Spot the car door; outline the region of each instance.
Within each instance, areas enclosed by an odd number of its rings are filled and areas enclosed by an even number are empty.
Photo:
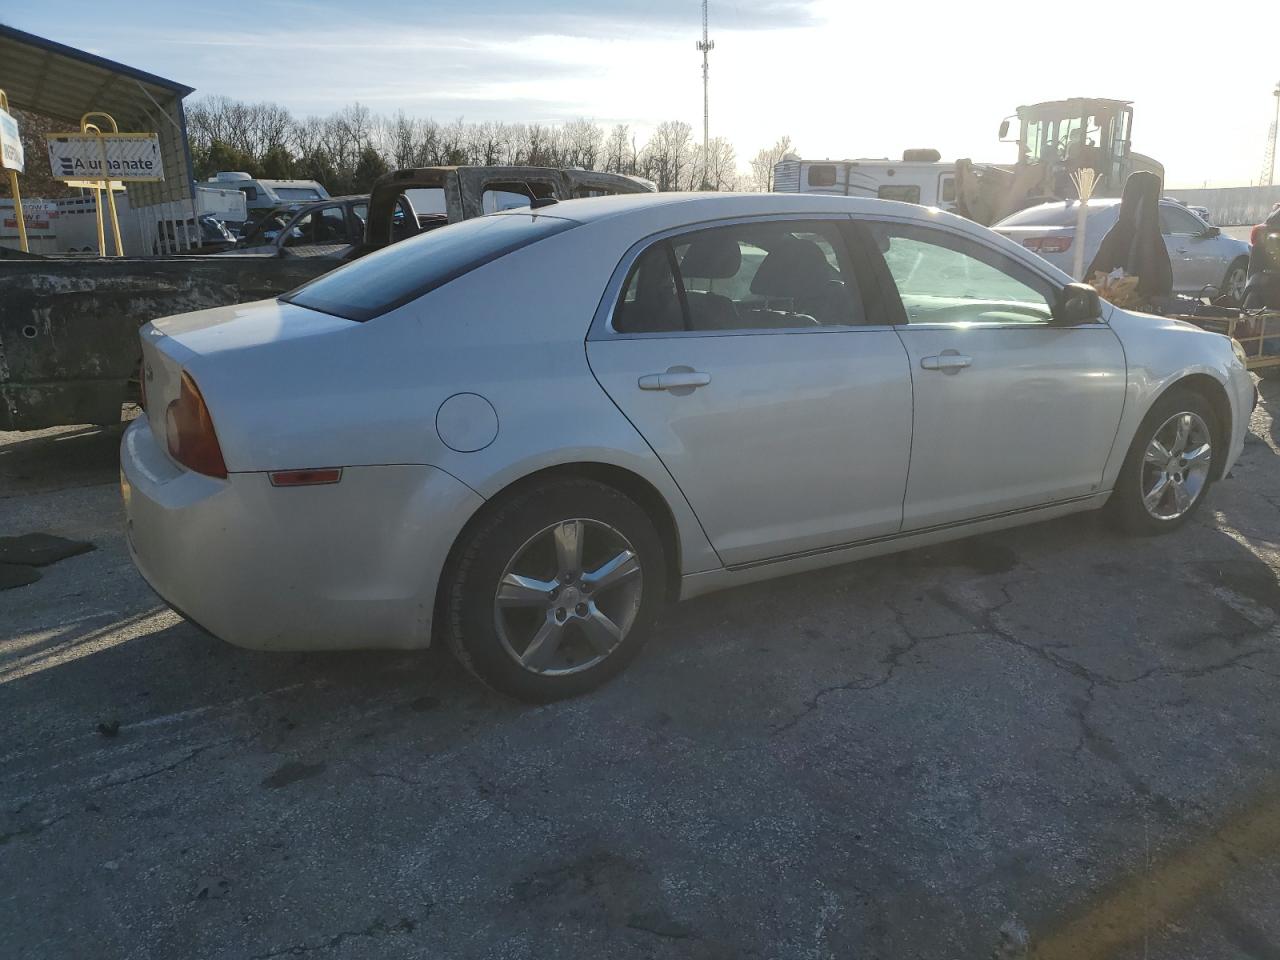
[[[857,268],[841,233],[848,219],[760,219],[680,232],[638,245],[620,266],[587,341],[588,360],[600,384],[654,450],[685,495],[725,564],[744,564],[896,533],[900,528],[910,444],[911,386],[904,347],[883,316],[863,305]]]
[[[321,257],[332,256],[349,246],[349,230],[345,212],[341,204],[333,204],[309,210],[296,218],[282,234],[278,241],[285,255],[303,257]]]
[[[368,201],[358,201],[353,203],[348,207],[349,225],[349,242],[357,246],[363,244],[365,235],[368,216]]]
[[[882,255],[884,281],[901,301],[898,332],[910,358],[914,401],[912,454],[904,506],[904,531],[948,524],[1096,494],[1121,415],[1126,381],[1125,359],[1119,340],[1102,321],[1067,327],[1051,319],[1059,289],[1043,275],[995,247],[958,231],[904,222],[865,222],[869,245]]]
[[[1218,287],[1226,275],[1227,265],[1221,261],[1221,253],[1213,238],[1206,235],[1206,224],[1179,205],[1167,202],[1160,202],[1160,220],[1162,237],[1168,251],[1172,267],[1175,292],[1196,295],[1207,285]]]

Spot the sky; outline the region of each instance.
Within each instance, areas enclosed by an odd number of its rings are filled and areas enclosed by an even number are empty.
[[[804,158],[900,157],[904,147],[935,147],[946,157],[1012,163],[1016,147],[997,142],[998,123],[1022,104],[1079,95],[1134,101],[1134,149],[1164,162],[1169,187],[1247,184],[1259,180],[1280,70],[1273,39],[1280,35],[1280,1],[1248,0],[1227,5],[1120,0],[1097,6],[1003,0],[857,4],[835,0],[711,0],[711,134],[731,140],[742,166],[761,148],[788,134]],[[556,122],[585,117],[606,125],[629,122],[641,136],[667,119],[687,121],[701,136],[700,0],[494,0],[450,3],[388,0],[229,0],[195,4],[178,0],[135,0],[128,4],[2,0],[0,22],[185,83],[203,93],[282,103],[298,115],[324,114],[355,100],[387,115],[399,110],[440,120]],[[1250,43],[1249,36],[1271,40],[1271,55]]]

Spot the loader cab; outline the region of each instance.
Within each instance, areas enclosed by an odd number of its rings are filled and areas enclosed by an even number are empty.
[[[1077,98],[1019,107],[1016,115],[1019,127],[1017,166],[1039,165],[1041,169],[1038,187],[1046,196],[1071,196],[1071,174],[1080,169],[1091,168],[1103,178],[1102,190],[1111,195],[1118,194],[1130,171],[1132,105],[1126,101]],[[1006,139],[1009,129],[1009,119],[1000,124],[1001,140]]]

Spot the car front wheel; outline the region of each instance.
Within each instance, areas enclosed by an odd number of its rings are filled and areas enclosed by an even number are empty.
[[[1243,258],[1231,263],[1225,275],[1221,290],[1222,295],[1230,297],[1234,302],[1239,303],[1243,299],[1248,275],[1248,260]]]
[[[1177,388],[1159,399],[1144,419],[1130,448],[1108,505],[1123,527],[1133,533],[1150,534],[1169,532],[1184,524],[1202,503],[1212,482],[1213,459],[1215,455],[1216,417],[1210,404],[1201,394],[1191,389]]]
[[[448,640],[458,660],[487,685],[516,698],[543,703],[585,692],[617,674],[637,654],[665,599],[667,575],[664,551],[652,521],[636,503],[613,488],[585,479],[556,479],[530,487],[497,506],[466,535],[448,575],[446,603]]]

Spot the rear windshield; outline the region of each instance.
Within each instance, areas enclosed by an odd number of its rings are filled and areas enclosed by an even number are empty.
[[[1079,207],[1079,203],[1061,203],[1057,204],[1035,206],[1015,213],[1001,221],[995,226],[1075,226]],[[1101,206],[1090,204],[1088,216],[1093,217],[1114,205]]]
[[[326,274],[282,296],[281,300],[354,321],[365,321],[396,308],[483,265],[576,225],[573,221],[541,215],[508,214],[482,217],[443,227],[394,244]]]

